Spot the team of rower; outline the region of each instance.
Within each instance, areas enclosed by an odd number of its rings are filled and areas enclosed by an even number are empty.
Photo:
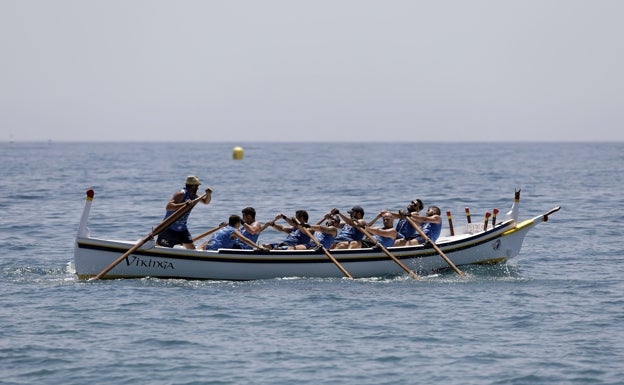
[[[442,226],[441,212],[437,206],[429,206],[424,217],[418,213],[425,207],[420,199],[415,199],[408,204],[406,209],[395,212],[384,210],[378,213],[374,219],[367,223],[364,219],[364,209],[360,206],[355,206],[345,214],[334,208],[315,224],[309,224],[308,211],[298,210],[292,218],[280,213],[272,220],[261,225],[256,219],[256,213],[253,207],[247,207],[242,210],[242,216],[231,215],[226,223],[222,223],[207,242],[200,247],[205,250],[215,250],[222,248],[300,250],[321,247],[328,249],[349,249],[367,247],[374,247],[379,244],[384,247],[414,245],[426,242],[412,224],[418,225],[426,236],[434,242],[439,237]],[[188,217],[187,213],[158,236],[157,244],[168,248],[180,243],[187,249],[196,249],[186,224]],[[165,218],[188,202],[197,198],[197,191],[201,183],[197,176],[188,176],[184,188],[175,193],[167,205]],[[258,244],[259,234],[269,226],[288,235],[281,242]],[[207,188],[202,202],[206,204],[210,203],[212,190]],[[381,217],[383,225],[372,227]],[[398,219],[398,224],[394,226],[394,219]],[[282,219],[286,224],[276,223]]]

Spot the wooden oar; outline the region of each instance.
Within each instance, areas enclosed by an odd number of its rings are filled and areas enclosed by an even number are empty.
[[[204,199],[209,194],[205,194],[193,200],[181,207],[168,217],[155,228],[150,233],[113,262],[98,274],[88,280],[90,281],[99,279],[121,262],[121,261],[141,247],[145,243],[168,228],[172,224],[192,209],[199,201]]]
[[[326,255],[341,271],[347,278],[353,279],[353,277],[333,256],[314,236],[309,230],[305,227],[295,218],[293,218],[294,221],[298,226],[305,234],[307,236],[323,250]]]
[[[194,238],[193,237],[193,242],[195,242],[202,238],[207,236],[213,233],[226,226],[228,225],[225,223],[223,223],[209,230]]]
[[[457,274],[461,276],[465,276],[465,274],[455,266],[455,265],[442,251],[422,230],[419,225],[414,222],[408,215],[406,218],[408,221],[426,241],[430,243],[436,251],[447,263]]]
[[[383,245],[372,235],[363,227],[358,225],[356,229],[363,233],[380,247],[383,252],[395,262],[414,279],[420,279],[420,276],[410,269],[390,252],[387,248]]]

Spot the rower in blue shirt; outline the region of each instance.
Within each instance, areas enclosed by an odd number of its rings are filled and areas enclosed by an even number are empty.
[[[269,249],[294,250],[307,249],[307,245],[310,239],[305,233],[300,230],[297,226],[301,224],[307,224],[308,220],[308,213],[304,210],[298,210],[295,214],[295,218],[298,223],[289,218],[285,215],[281,213],[276,216],[274,220],[266,223],[264,227],[271,226],[278,230],[288,234],[284,240],[280,242],[268,244],[264,244],[263,246]],[[288,224],[287,226],[275,223],[280,219],[285,220]]]
[[[329,249],[334,242],[335,238],[339,231],[340,217],[337,215],[332,215],[328,212],[316,225],[310,225],[309,229],[314,232],[314,236],[317,240],[325,249]],[[317,247],[317,243],[312,240],[308,243],[307,248],[312,249]],[[323,220],[325,220],[325,225],[322,224]]]
[[[331,247],[333,249],[347,249],[360,248],[364,234],[356,228],[359,226],[365,226],[367,222],[363,219],[364,215],[364,209],[360,206],[355,206],[350,210],[348,211],[349,217],[347,217],[337,209],[333,209],[331,213],[339,215],[343,220],[342,226]]]
[[[366,239],[362,240],[362,247],[373,247],[378,243],[387,248],[393,246],[397,235],[397,231],[394,227],[394,218],[391,212],[384,210],[378,214],[377,218],[381,217],[383,221],[383,227],[371,227],[367,226],[366,229],[375,239],[374,240]]]
[[[441,234],[442,224],[441,211],[439,207],[435,206],[429,206],[426,212],[426,216],[422,217],[420,216],[416,217],[412,216],[411,217],[416,223],[421,225],[422,230],[432,242],[435,242]],[[425,240],[421,235],[417,235],[409,244],[420,244],[425,242]]]
[[[238,229],[240,227],[242,219],[237,215],[231,215],[228,221],[228,225],[220,229],[203,245],[202,249],[207,250],[229,249],[234,248],[235,239],[247,245],[251,249],[262,248],[244,236]]]
[[[416,230],[405,217],[407,215],[414,215],[418,216],[420,211],[424,208],[423,202],[419,199],[413,199],[407,206],[407,212],[401,210],[397,213],[392,213],[393,217],[398,220],[396,227],[397,235],[393,246],[403,246],[408,244],[411,240],[415,239],[418,234]]]
[[[242,217],[242,221],[240,229],[241,233],[247,238],[256,244],[260,234],[264,229],[256,219],[256,210],[252,207],[246,207],[241,210]],[[234,245],[235,248],[247,249],[251,248],[248,245],[236,239]]]

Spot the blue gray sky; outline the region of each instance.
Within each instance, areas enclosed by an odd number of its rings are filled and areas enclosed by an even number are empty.
[[[320,0],[310,1],[284,0],[141,0],[0,0],[0,141],[284,141],[624,141],[624,101],[624,1],[533,0],[519,1]]]

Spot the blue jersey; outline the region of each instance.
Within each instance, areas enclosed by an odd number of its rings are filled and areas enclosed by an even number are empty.
[[[431,241],[435,242],[438,238],[441,233],[442,225],[442,223],[431,223],[427,222],[423,224],[421,228],[423,232],[428,236]],[[416,238],[418,239],[420,243],[421,243],[425,242],[421,235]]]
[[[250,234],[252,233],[248,232],[244,226],[241,226],[240,230],[242,234],[243,235],[250,240],[256,244],[259,237],[259,233],[255,234]],[[252,249],[250,246],[243,242],[238,239],[235,239],[234,242],[237,246],[238,247],[242,249]]]
[[[382,245],[387,248],[393,246],[394,244],[395,239],[390,237],[385,237],[377,235],[372,236]]]
[[[169,226],[169,229],[180,232],[188,230],[187,225],[187,221],[190,214],[190,210],[175,222]],[[183,202],[189,200],[193,200],[197,198],[197,194],[190,194],[186,188],[180,189],[184,194]],[[165,215],[163,219],[167,218],[171,215],[178,210],[167,210]]]
[[[228,226],[222,228],[217,231],[212,237],[209,241],[206,247],[206,250],[217,250],[220,248],[232,248],[234,244],[234,240],[232,239],[232,235],[236,229],[233,227],[228,225]]]
[[[348,224],[344,224],[340,231],[336,237],[334,242],[351,241],[362,241],[364,234],[358,230],[354,227]]]
[[[397,234],[397,238],[408,239],[412,239],[416,237],[416,230],[409,222],[406,218],[401,218],[397,223],[396,228]]]
[[[311,239],[300,230],[294,227],[293,227],[291,231],[288,235],[285,240],[281,242],[282,244],[290,246],[301,245],[299,244],[307,245],[310,240]]]
[[[335,237],[329,234],[324,233],[319,231],[318,231],[314,233],[314,236],[318,241],[324,248],[329,249],[333,243],[335,239]],[[316,242],[315,242],[311,240],[310,241],[307,246],[308,248],[312,248],[316,247]]]
[[[242,225],[240,230],[242,234],[243,235],[250,240],[256,244],[259,237],[259,233],[255,234],[253,234],[247,231],[247,229],[243,226]]]

